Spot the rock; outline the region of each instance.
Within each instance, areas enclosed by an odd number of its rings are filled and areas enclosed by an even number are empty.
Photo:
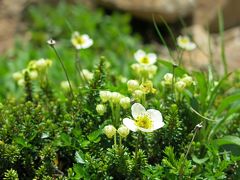
[[[196,11],[194,13],[194,24],[199,24],[209,28],[210,32],[218,32],[218,12],[219,8],[223,10],[222,11],[224,19],[224,23],[225,29],[227,29],[234,26],[239,25],[240,21],[240,12],[239,14],[240,1],[238,0],[216,0],[212,1],[206,0],[198,0],[197,5]]]
[[[19,27],[19,21],[21,17],[20,14],[25,6],[23,5],[28,1],[26,0],[10,0],[12,1],[6,0],[1,0],[0,3],[0,42],[1,40],[0,47],[0,53],[12,46],[14,39],[13,39],[16,32]]]
[[[154,14],[156,20],[160,22],[162,21],[161,18],[163,18],[168,22],[173,22],[179,19],[179,17],[183,17],[191,13],[194,9],[195,3],[196,5],[196,0],[148,0],[144,1],[140,0],[98,0],[96,1],[102,5],[103,5],[111,8],[123,10],[128,12],[135,16],[140,17],[140,18],[152,21],[152,14]]]

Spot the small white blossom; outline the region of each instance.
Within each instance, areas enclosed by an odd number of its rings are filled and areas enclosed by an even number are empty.
[[[194,50],[196,48],[196,44],[193,42],[191,42],[189,37],[187,36],[179,36],[177,39],[177,43],[179,47],[185,50],[190,51]]]
[[[79,32],[74,32],[72,36],[71,41],[74,47],[79,50],[80,49],[84,49],[88,48],[93,45],[93,40],[86,34],[80,35]]]
[[[148,54],[144,51],[140,49],[140,50],[137,51],[134,55],[135,58],[137,62],[138,62],[143,65],[151,65],[155,63],[157,59],[157,58],[156,54],[152,53],[148,53]]]

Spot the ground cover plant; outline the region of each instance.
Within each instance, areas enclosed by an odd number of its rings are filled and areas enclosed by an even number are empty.
[[[218,74],[209,66],[209,72],[189,71],[182,65],[182,51],[191,51],[198,46],[186,36],[173,37],[178,54],[173,54],[171,60],[162,60],[160,55],[156,55],[154,47],[143,45],[138,37],[132,36],[129,24],[129,16],[117,14],[112,16],[104,15],[102,11],[93,12],[81,6],[73,6],[62,3],[53,11],[51,7],[30,8],[28,16],[34,24],[31,31],[32,37],[30,43],[24,46],[18,43],[16,49],[1,59],[12,58],[8,63],[1,63],[2,86],[1,90],[0,119],[0,179],[239,179],[240,175],[240,130],[239,126],[240,110],[239,72],[228,73],[227,68],[223,75]],[[61,19],[62,13],[70,19]],[[155,24],[158,34],[162,37],[161,32]],[[50,14],[47,19],[42,18],[45,14]],[[80,25],[75,22],[84,19]]]

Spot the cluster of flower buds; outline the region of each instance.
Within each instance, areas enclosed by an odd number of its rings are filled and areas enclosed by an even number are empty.
[[[107,103],[108,102],[114,104],[120,104],[121,107],[125,109],[129,108],[130,106],[130,102],[131,102],[130,98],[123,95],[117,92],[113,92],[102,90],[104,91],[100,91],[99,96],[100,94],[100,98],[102,102],[103,103]],[[103,114],[102,111],[104,110],[101,110],[100,109],[103,109],[98,107],[97,109],[98,109],[97,111],[101,116]],[[104,104],[100,104],[102,105]],[[100,114],[99,111],[100,110],[100,111]]]
[[[139,83],[137,80],[129,80],[127,83],[128,91],[132,93],[133,97],[138,100],[142,98],[145,94],[154,93],[157,91],[155,90],[157,89],[153,88],[153,84],[152,81],[148,80],[147,80],[140,84]]]
[[[118,130],[116,130],[116,128],[112,125],[108,125],[104,127],[103,131],[105,135],[109,138],[111,138],[116,135],[117,132],[119,134],[121,138],[126,138],[128,136],[129,132],[129,130],[126,126],[122,125],[118,128]]]
[[[182,78],[178,78],[174,85],[175,85],[176,90],[180,92],[184,91],[185,88],[192,85],[194,82],[192,77],[186,74],[184,74]],[[166,74],[165,74],[163,78],[164,80],[162,81],[162,85],[169,86],[171,86],[173,82],[173,74],[169,73],[168,73]]]
[[[24,77],[27,72],[31,80],[34,80],[38,78],[38,76],[44,74],[48,68],[52,65],[52,61],[48,59],[40,59],[38,60],[33,60],[29,62],[27,68],[26,68],[21,71],[13,73],[12,78],[16,81],[19,86],[23,86],[25,83]]]

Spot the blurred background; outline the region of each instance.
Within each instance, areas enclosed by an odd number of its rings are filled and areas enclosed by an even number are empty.
[[[233,71],[240,68],[240,0],[216,0],[212,1],[206,0],[125,0],[0,0],[0,77],[1,75],[0,83],[5,86],[10,90],[16,88],[13,83],[5,83],[11,80],[11,74],[24,67],[30,60],[42,58],[50,58],[55,59],[55,55],[51,51],[45,42],[50,38],[54,38],[57,42],[57,46],[65,62],[70,74],[74,79],[74,63],[71,63],[74,58],[75,53],[70,42],[71,35],[74,31],[78,31],[83,34],[87,32],[94,41],[94,46],[88,50],[81,52],[81,59],[84,63],[84,68],[93,69],[92,65],[97,62],[100,56],[105,56],[109,59],[113,66],[118,67],[114,69],[115,73],[125,75],[129,74],[129,66],[133,61],[133,53],[140,48],[157,53],[161,59],[171,59],[168,52],[169,47],[174,54],[176,50],[176,43],[175,39],[180,35],[188,35],[197,44],[198,48],[191,52],[183,52],[184,64],[191,70],[208,70],[210,59],[216,71],[222,73],[223,69],[221,61],[221,39],[219,33],[219,11],[222,15],[224,20],[224,37],[225,53],[227,60],[229,70]],[[59,76],[60,66],[56,65],[56,71],[50,72],[55,80],[60,82],[65,76]],[[158,25],[158,28],[164,39],[168,47],[164,46],[154,26],[153,16]],[[5,95],[1,87],[0,94]],[[68,52],[68,47],[73,49]]]

